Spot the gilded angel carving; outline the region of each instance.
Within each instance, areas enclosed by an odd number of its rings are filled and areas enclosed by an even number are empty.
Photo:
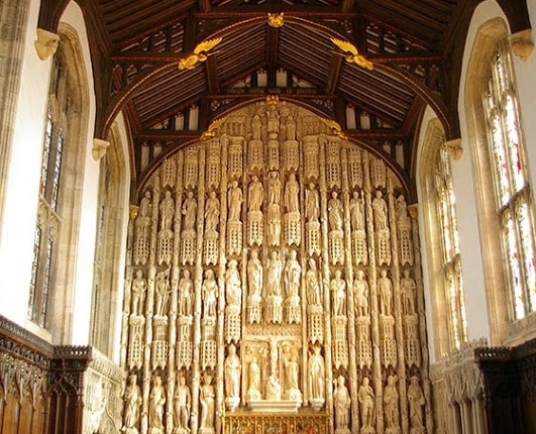
[[[223,40],[219,37],[208,40],[206,40],[200,43],[195,47],[194,51],[187,55],[183,58],[179,60],[178,66],[179,70],[189,70],[194,69],[197,64],[206,61],[208,56],[208,52],[211,50]]]
[[[371,71],[373,70],[373,63],[360,54],[355,46],[349,42],[338,39],[332,37],[331,41],[342,50],[345,54],[346,61],[349,63],[353,63],[361,67]]]

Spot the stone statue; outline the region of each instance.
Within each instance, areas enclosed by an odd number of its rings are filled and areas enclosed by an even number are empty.
[[[228,268],[226,275],[226,299],[227,305],[241,306],[242,293],[240,276],[237,267],[237,263],[234,259],[229,261]]]
[[[182,215],[184,215],[184,223],[183,227],[186,231],[190,230],[194,230],[197,212],[197,201],[194,197],[194,193],[192,191],[188,191],[187,196],[183,203],[182,210]]]
[[[241,206],[243,201],[243,196],[241,188],[238,185],[237,181],[233,181],[230,188],[228,194],[229,210],[228,221],[239,221],[240,219]]]
[[[360,412],[362,420],[362,428],[372,428],[373,419],[374,401],[374,392],[372,388],[369,384],[369,380],[368,377],[364,377],[361,385],[358,392],[360,407]]]
[[[319,195],[318,191],[313,183],[310,183],[309,188],[305,190],[305,194],[306,216],[309,222],[314,221],[318,221],[320,214],[320,204]]]
[[[404,306],[406,314],[411,315],[416,313],[415,305],[416,291],[416,284],[414,279],[410,275],[410,269],[404,269],[403,273],[404,277],[400,280],[401,291],[404,298]]]
[[[248,189],[248,194],[249,204],[248,211],[253,212],[262,210],[261,209],[264,198],[264,188],[261,182],[258,177],[254,175]]]
[[[141,200],[140,203],[138,216],[141,217],[145,218],[147,217],[151,217],[151,193],[148,189],[146,192],[145,190],[144,196]]]
[[[284,201],[287,213],[295,212],[299,212],[299,186],[294,173],[290,173],[289,178],[285,184],[284,197]]]
[[[398,379],[396,375],[389,375],[387,379],[387,384],[384,389],[383,397],[384,407],[384,411],[386,423],[386,427],[389,432],[398,432],[399,426],[399,395],[395,384]]]
[[[156,277],[155,288],[156,298],[155,315],[160,316],[165,316],[167,309],[167,304],[170,292],[169,286],[169,269],[158,272]]]
[[[129,376],[129,382],[125,390],[124,395],[125,406],[124,423],[124,429],[132,429],[136,427],[138,423],[140,406],[142,402],[142,397],[141,388],[137,384],[137,376],[133,374]]]
[[[252,128],[252,140],[257,140],[255,141],[261,140],[261,133],[262,123],[259,115],[255,115],[252,120],[251,124]]]
[[[252,399],[260,399],[261,372],[260,368],[257,362],[257,358],[253,356],[250,362],[248,370],[249,382],[249,386],[247,394]]]
[[[309,398],[312,400],[325,400],[325,372],[324,359],[320,352],[321,349],[319,345],[313,347],[309,360],[308,366],[309,382]]]
[[[356,311],[359,316],[365,316],[369,315],[369,310],[368,297],[369,287],[367,282],[364,277],[364,273],[362,270],[358,270],[356,275],[356,279],[354,282],[354,288],[355,305]]]
[[[375,230],[383,230],[388,229],[388,220],[387,222],[388,209],[387,204],[385,200],[382,196],[382,192],[378,189],[375,194],[375,197],[372,202],[372,206],[375,225]]]
[[[302,270],[300,265],[296,258],[296,253],[295,249],[290,251],[290,256],[287,261],[283,272],[284,276],[284,281],[286,294],[286,298],[299,297],[300,279]]]
[[[240,387],[241,367],[241,363],[239,358],[236,353],[236,347],[231,343],[228,348],[228,354],[225,360],[224,365],[224,373],[225,393],[227,398],[231,398],[240,399]]]
[[[279,261],[278,252],[274,250],[271,254],[271,258],[268,263],[267,288],[267,294],[270,296],[281,296],[281,283],[282,265],[280,259]]]
[[[145,298],[145,294],[147,287],[146,281],[143,277],[143,273],[141,269],[138,269],[132,282],[131,288],[132,308],[132,314],[137,315],[141,314],[143,310],[143,306],[142,304]]]
[[[335,272],[335,277],[331,280],[330,285],[330,289],[332,293],[333,297],[333,316],[346,316],[346,283],[341,276],[341,272],[338,268]]]
[[[423,421],[422,408],[425,404],[425,400],[424,395],[421,388],[419,384],[419,380],[417,376],[412,376],[410,379],[410,384],[407,391],[407,395],[409,404],[409,412],[410,424],[412,428],[423,428]]]
[[[217,283],[215,280],[213,270],[207,269],[205,272],[205,279],[202,286],[202,296],[204,304],[203,307],[203,313],[205,317],[216,317],[216,311],[217,289],[218,291]]]
[[[176,389],[174,395],[174,413],[173,418],[175,427],[181,430],[190,431],[188,425],[190,417],[191,407],[191,395],[189,387],[186,384],[186,380],[185,376],[181,374],[178,379]]]
[[[193,312],[193,282],[190,277],[190,273],[188,269],[183,269],[183,277],[180,279],[178,287],[179,287],[179,314],[186,316],[192,316]]]
[[[212,191],[209,196],[205,204],[205,215],[204,213],[205,221],[205,231],[216,231],[219,220],[220,212],[220,203],[216,195],[216,192]]]
[[[285,370],[285,392],[299,390],[299,381],[298,379],[299,373],[298,356],[290,354],[286,358],[283,363]]]
[[[331,195],[332,196],[328,203],[328,218],[330,229],[336,231],[341,231],[343,227],[343,210],[341,201],[338,198],[338,193],[334,190]]]
[[[269,105],[269,110],[267,113],[267,131],[270,133],[279,133],[279,114],[275,105]]]
[[[149,398],[149,409],[148,420],[150,428],[155,428],[163,432],[164,427],[163,422],[164,410],[164,406],[166,402],[166,394],[160,375],[155,375],[153,382],[153,386]]]
[[[380,296],[380,314],[389,316],[392,315],[393,289],[392,283],[389,277],[387,277],[387,270],[381,270],[380,276],[377,283],[379,296]]]
[[[174,200],[171,195],[171,191],[167,190],[159,208],[161,220],[161,230],[171,230],[172,222],[173,222],[174,208],[175,207]]]
[[[205,373],[203,380],[203,384],[200,388],[200,398],[201,408],[200,429],[213,429],[214,425],[215,394],[214,388],[212,384],[212,377],[209,373]]]
[[[269,176],[268,183],[268,205],[280,205],[281,197],[281,183],[278,172],[272,171]]]
[[[345,384],[345,379],[341,374],[337,379],[336,387],[333,394],[333,398],[335,409],[335,426],[336,430],[349,430],[350,408],[351,400],[349,392]]]
[[[292,141],[296,140],[296,122],[293,117],[293,116],[289,115],[287,118],[286,123],[286,139],[288,140],[292,140]]]
[[[353,231],[359,230],[363,230],[364,228],[363,203],[358,191],[354,191],[352,195],[349,206],[350,218],[351,227]]]
[[[251,256],[248,262],[247,268],[248,282],[248,288],[249,294],[252,298],[256,299],[260,299],[263,283],[263,270],[261,262],[258,258],[258,251],[254,249],[251,252]]]
[[[404,195],[399,195],[397,199],[396,200],[396,215],[397,223],[400,224],[405,224],[409,223],[409,217],[408,213],[407,204]]]
[[[270,375],[268,381],[266,388],[266,399],[268,400],[272,400],[279,401],[281,398],[281,386],[279,382],[279,381],[275,375]]]
[[[310,258],[308,262],[310,267],[306,273],[306,289],[307,293],[308,301],[310,305],[322,305],[321,291],[316,264],[314,258]]]

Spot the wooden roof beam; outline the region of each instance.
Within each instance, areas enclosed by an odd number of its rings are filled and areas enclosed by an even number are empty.
[[[198,5],[199,9],[202,13],[206,13],[211,11],[211,9],[212,9],[210,0],[198,0]]]
[[[218,78],[216,63],[215,56],[213,55],[209,55],[205,63],[205,71],[208,88],[210,94],[215,94],[220,93],[220,86]]]
[[[340,74],[342,69],[343,56],[339,54],[334,52],[331,58],[328,76],[327,78],[325,91],[327,95],[333,95],[337,87],[338,83]]]

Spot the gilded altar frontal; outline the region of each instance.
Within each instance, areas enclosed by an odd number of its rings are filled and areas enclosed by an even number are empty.
[[[417,221],[410,216],[405,198],[407,194],[397,176],[381,158],[339,136],[311,111],[276,99],[251,104],[228,115],[214,136],[186,147],[163,160],[139,192],[139,205],[129,228],[127,280],[124,308],[121,363],[129,379],[124,394],[123,430],[128,434],[193,433],[207,434],[352,433],[424,433],[430,421],[430,389],[427,360]]]

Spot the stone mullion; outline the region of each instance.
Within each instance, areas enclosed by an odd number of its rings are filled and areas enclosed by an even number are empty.
[[[332,361],[332,344],[331,325],[330,280],[329,258],[328,251],[328,225],[327,196],[326,175],[325,171],[326,163],[325,150],[326,140],[319,140],[319,145],[320,186],[321,230],[322,238],[322,252],[321,257],[322,269],[322,282],[324,302],[325,352],[326,380],[326,408],[333,409],[333,390],[332,386],[333,382]],[[332,418],[330,418],[329,425],[329,431],[333,432],[334,427]]]
[[[220,235],[219,244],[220,272],[219,270],[220,279],[224,278],[226,259],[227,209],[228,161],[228,140],[220,141],[222,143],[221,154],[221,167],[220,192],[220,224],[219,229]],[[217,347],[217,371],[216,378],[224,378],[224,364],[225,356],[224,335],[225,330],[224,325],[224,318],[225,298],[220,296],[218,306],[219,316],[218,314]],[[217,414],[219,409],[224,408],[224,390],[223,385],[218,385],[216,389],[216,400],[215,407]],[[221,432],[223,428],[223,423],[220,417],[215,418],[215,433]]]
[[[367,240],[369,248],[369,271],[368,275],[369,281],[371,326],[372,336],[373,360],[372,364],[373,380],[372,382],[375,393],[375,404],[377,423],[377,433],[383,433],[383,411],[382,394],[381,363],[379,323],[378,317],[379,313],[378,305],[376,253],[375,236],[373,219],[372,200],[370,172],[370,156],[364,150],[362,160],[363,168],[365,205]]]
[[[349,374],[349,381],[351,400],[351,408],[352,420],[351,424],[353,433],[358,431],[359,425],[358,397],[357,353],[356,344],[355,312],[353,288],[353,274],[351,244],[351,231],[349,206],[350,200],[350,193],[348,175],[348,157],[347,149],[341,149],[342,198],[344,214],[344,239],[345,261],[345,276],[347,292],[347,313],[348,325],[347,330],[348,334]]]
[[[196,297],[195,302],[193,332],[193,350],[191,404],[192,411],[191,428],[191,432],[197,432],[198,426],[199,388],[201,379],[200,374],[201,328],[202,300],[203,266],[202,261],[204,226],[205,188],[205,165],[206,151],[204,146],[199,148],[198,161],[198,178],[197,199],[198,203],[197,212],[197,222],[196,231],[197,235],[196,242],[196,256],[195,260],[196,266],[194,284]]]
[[[397,350],[398,368],[397,368],[399,399],[399,411],[401,415],[401,424],[403,432],[408,432],[407,394],[406,369],[405,356],[404,335],[402,314],[403,310],[401,297],[400,280],[399,252],[395,205],[395,201],[393,193],[393,180],[391,176],[388,176],[387,184],[388,188],[388,202],[390,221],[392,266],[391,264],[391,276],[393,287],[394,315],[395,319],[395,331]]]
[[[147,281],[146,314],[145,330],[146,329],[144,350],[143,371],[143,398],[142,411],[141,434],[146,434],[148,426],[149,397],[150,393],[152,373],[150,361],[151,361],[152,325],[154,298],[154,292],[156,269],[156,265],[157,227],[160,196],[160,192],[159,177],[156,177],[153,197],[152,210],[152,223],[150,239],[149,270]]]
[[[421,256],[420,241],[418,221],[418,204],[410,205],[408,210],[411,218],[412,230],[412,237],[414,252],[414,269],[416,286],[417,310],[419,319],[420,347],[422,352],[421,356],[422,364],[420,371],[424,396],[427,404],[425,407],[425,424],[428,433],[434,432],[434,421],[430,405],[432,401],[432,394],[429,373],[430,366],[429,361],[428,338],[426,328],[425,306]]]
[[[180,231],[182,219],[182,215],[183,181],[183,177],[184,153],[180,152],[177,159],[172,161],[177,167],[175,186],[175,204],[173,226],[173,240],[171,282],[171,291],[169,317],[168,358],[168,379],[166,411],[167,426],[172,426],[173,422],[173,399],[176,382],[176,365],[175,361],[176,355],[177,331],[178,286],[180,271],[179,263],[180,241]]]

